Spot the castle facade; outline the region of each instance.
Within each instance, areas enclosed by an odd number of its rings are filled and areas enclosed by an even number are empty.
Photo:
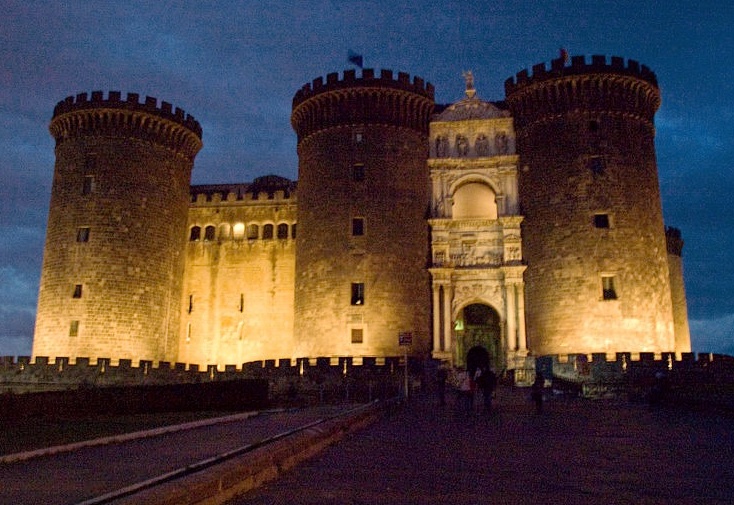
[[[56,161],[32,355],[126,359],[224,365],[283,358],[415,356],[437,358],[458,366],[480,354],[499,370],[521,368],[528,357],[547,354],[690,351],[679,232],[664,227],[654,148],[654,115],[661,101],[655,73],[634,61],[597,56],[540,64],[505,81],[505,100],[489,102],[478,97],[471,74],[466,74],[466,97],[449,106],[435,105],[433,85],[401,73],[348,70],[305,85],[294,95],[291,122],[298,138],[299,182],[267,175],[250,183],[189,186],[195,156],[202,146],[202,130],[196,119],[165,102],[116,92],[71,96],[57,105],[49,128],[56,141]]]

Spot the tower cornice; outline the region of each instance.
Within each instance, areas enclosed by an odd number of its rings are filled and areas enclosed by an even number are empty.
[[[399,72],[395,80],[392,70],[382,70],[378,78],[372,69],[364,69],[361,77],[357,77],[354,70],[346,70],[341,80],[336,72],[327,75],[326,82],[320,77],[302,87],[294,96],[291,123],[297,134],[299,143],[313,133],[340,126],[361,125],[385,125],[408,128],[427,134],[430,118],[433,112],[434,102],[434,87],[419,77],[414,77],[412,81],[407,73]]]
[[[612,57],[608,63],[605,56],[594,55],[589,64],[583,56],[573,56],[570,66],[560,59],[553,60],[549,70],[544,63],[533,65],[531,75],[526,69],[505,81],[506,101],[513,114],[518,135],[522,135],[522,130],[529,125],[551,117],[559,117],[565,114],[573,114],[580,110],[590,113],[621,114],[637,118],[652,126],[654,116],[661,103],[660,93],[655,74],[647,67],[633,60],[624,61],[622,57]]]
[[[164,101],[159,104],[156,98],[148,97],[141,104],[138,94],[128,93],[126,99],[122,99],[120,92],[110,91],[106,99],[100,90],[91,93],[91,98],[85,93],[68,97],[56,105],[49,128],[58,145],[70,137],[93,136],[123,136],[156,142],[192,160],[202,146],[202,127],[192,116]]]

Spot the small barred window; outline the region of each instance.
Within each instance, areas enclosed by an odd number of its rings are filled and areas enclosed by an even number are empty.
[[[364,283],[351,283],[351,305],[364,305]]]
[[[76,240],[81,243],[85,243],[89,241],[90,232],[90,228],[88,227],[80,227],[77,231],[77,236]]]
[[[617,299],[617,295],[615,287],[615,277],[610,275],[602,276],[602,300],[613,300]]]

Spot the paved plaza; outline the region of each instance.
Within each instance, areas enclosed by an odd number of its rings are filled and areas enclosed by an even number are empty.
[[[493,414],[466,414],[451,397],[444,408],[433,397],[417,397],[365,429],[353,434],[269,484],[231,501],[231,505],[258,504],[529,504],[734,504],[734,418],[719,414],[686,411],[623,401],[551,398],[546,404],[544,413],[537,415],[528,399],[528,389],[499,388]]]

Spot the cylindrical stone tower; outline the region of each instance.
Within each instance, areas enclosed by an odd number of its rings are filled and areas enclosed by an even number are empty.
[[[182,110],[150,97],[140,104],[138,94],[128,94],[124,101],[119,92],[110,92],[106,99],[101,92],[93,92],[90,100],[85,92],[57,103],[49,129],[56,142],[56,159],[39,296],[33,351],[33,356],[106,357],[154,360],[170,360],[176,357],[183,271],[183,255],[186,233],[190,178],[195,156],[202,146],[200,124]]]
[[[691,352],[690,331],[688,319],[687,304],[684,281],[682,257],[682,251],[684,243],[679,229],[671,227],[666,227],[666,232],[668,260],[670,275],[671,294],[673,310],[673,317],[675,332],[675,348],[676,352]]]
[[[560,59],[553,61],[549,70],[544,64],[535,65],[530,76],[526,69],[505,82],[507,103],[514,117],[520,161],[519,192],[524,220],[523,229],[528,337],[531,350],[537,355],[576,352],[662,352],[675,350],[670,281],[654,144],[654,115],[661,102],[655,73],[634,61],[613,57],[609,63],[604,56],[593,56],[590,64],[582,57],[573,57],[570,66]]]
[[[427,270],[428,236],[426,214],[429,203],[429,179],[426,165],[428,124],[433,108],[433,87],[417,77],[411,81],[408,75],[384,70],[376,77],[372,69],[364,69],[360,78],[353,71],[345,71],[342,81],[336,73],[328,75],[325,84],[320,77],[304,87],[295,94],[291,121],[298,138],[299,171],[298,236],[296,247],[295,335],[300,345],[296,351],[299,356],[381,356],[403,354],[398,342],[399,333],[412,333],[411,355],[424,354],[430,352],[430,283]]]

